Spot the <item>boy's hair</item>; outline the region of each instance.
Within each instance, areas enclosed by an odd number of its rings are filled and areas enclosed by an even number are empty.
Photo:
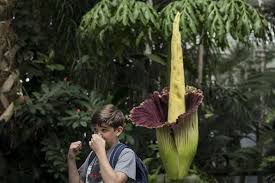
[[[122,112],[115,107],[114,105],[110,104],[103,106],[101,109],[96,111],[93,115],[91,121],[92,125],[97,125],[101,126],[102,124],[106,124],[114,128],[118,128],[119,126],[124,127],[125,123],[125,118]]]

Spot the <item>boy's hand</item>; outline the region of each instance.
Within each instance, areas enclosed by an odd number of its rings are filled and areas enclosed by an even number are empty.
[[[96,154],[101,154],[99,153],[105,152],[105,146],[106,142],[105,141],[101,136],[97,134],[93,134],[90,142],[89,143],[90,146]]]
[[[79,154],[80,151],[82,147],[82,145],[81,141],[76,141],[78,142],[72,142],[70,145],[68,153],[68,159],[75,159],[76,155]]]

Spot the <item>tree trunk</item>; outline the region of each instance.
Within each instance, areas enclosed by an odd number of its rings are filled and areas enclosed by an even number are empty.
[[[273,10],[274,7],[275,9],[275,1],[273,0],[248,0],[248,3],[257,8],[265,9],[266,11],[266,9],[269,10]]]
[[[260,118],[258,126],[257,141],[258,143],[260,140],[260,131],[262,127],[264,122],[265,122],[265,103],[265,97],[263,93],[260,97],[260,107],[261,105],[260,114]],[[266,68],[266,56],[264,43],[262,43],[259,56],[260,56],[260,60],[261,70],[262,73],[265,72]],[[264,9],[263,4],[263,0],[258,0],[258,4],[260,9],[262,10]],[[263,177],[262,175],[258,175],[257,182],[259,183],[263,183]],[[263,158],[263,150],[261,147],[261,155]]]
[[[16,44],[16,36],[14,32],[11,24],[13,17],[11,11],[13,7],[14,1],[10,0],[0,0],[0,121],[4,120],[8,122],[13,113],[14,105],[13,101],[18,97],[17,93],[19,92],[19,81],[18,83],[19,72],[16,67],[15,60],[15,56],[19,48]]]
[[[263,127],[263,123],[265,122],[266,112],[265,98],[264,94],[261,94],[260,99],[260,116],[257,128],[257,134],[256,139],[258,144],[260,141],[260,132]],[[265,72],[266,68],[266,55],[264,43],[262,43],[262,45],[260,49],[258,50],[260,65],[260,72]],[[263,177],[262,175],[258,175],[258,183],[263,183]],[[263,150],[261,147],[261,156],[263,156]]]
[[[150,46],[150,42],[152,42],[151,28],[150,30],[149,28],[148,36],[148,40],[145,44],[144,56],[145,55],[151,55],[152,53],[152,47]],[[142,98],[146,98],[146,97],[148,94],[148,88],[149,84],[148,75],[144,74],[143,77],[143,78],[145,85],[142,89]],[[147,63],[145,60],[145,63],[144,68],[145,68],[144,72],[148,74],[149,74],[150,66],[152,64],[152,60],[150,58]],[[153,1],[151,0],[146,0],[146,3],[151,6],[153,6]]]
[[[198,88],[201,88],[201,86],[203,78],[203,66],[204,62],[203,57],[204,53],[204,49],[203,40],[199,46],[198,53],[198,66],[197,71],[198,69],[197,73],[198,72],[197,84]]]

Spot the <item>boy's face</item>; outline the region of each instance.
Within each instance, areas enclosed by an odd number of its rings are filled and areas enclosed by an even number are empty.
[[[94,133],[99,135],[105,140],[106,144],[106,150],[107,150],[113,146],[113,145],[117,143],[118,138],[121,133],[122,133],[123,129],[122,127],[114,128],[104,123],[99,126],[98,123],[94,128]]]

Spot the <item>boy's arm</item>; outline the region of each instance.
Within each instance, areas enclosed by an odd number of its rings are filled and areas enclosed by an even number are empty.
[[[96,134],[92,135],[92,140],[90,141],[90,145],[96,154],[99,162],[100,167],[100,171],[102,178],[105,183],[126,183],[128,178],[128,177],[125,173],[121,172],[116,172],[111,166],[109,162],[106,154],[105,145],[105,141],[103,138]]]
[[[122,172],[118,172],[114,171],[109,162],[107,157],[106,153],[102,152],[98,154],[98,158],[100,166],[100,169],[101,175],[105,183],[126,183],[128,179],[127,175],[126,174]]]
[[[81,179],[80,174],[79,176],[78,170],[76,164],[75,158],[76,156],[79,152],[81,148],[81,143],[82,142],[79,141],[71,143],[68,153],[67,158],[68,167],[68,171],[69,183],[84,183]]]
[[[73,159],[69,159],[68,157],[68,169],[69,179],[69,183],[84,183],[80,177],[80,175],[79,175],[75,160]]]

